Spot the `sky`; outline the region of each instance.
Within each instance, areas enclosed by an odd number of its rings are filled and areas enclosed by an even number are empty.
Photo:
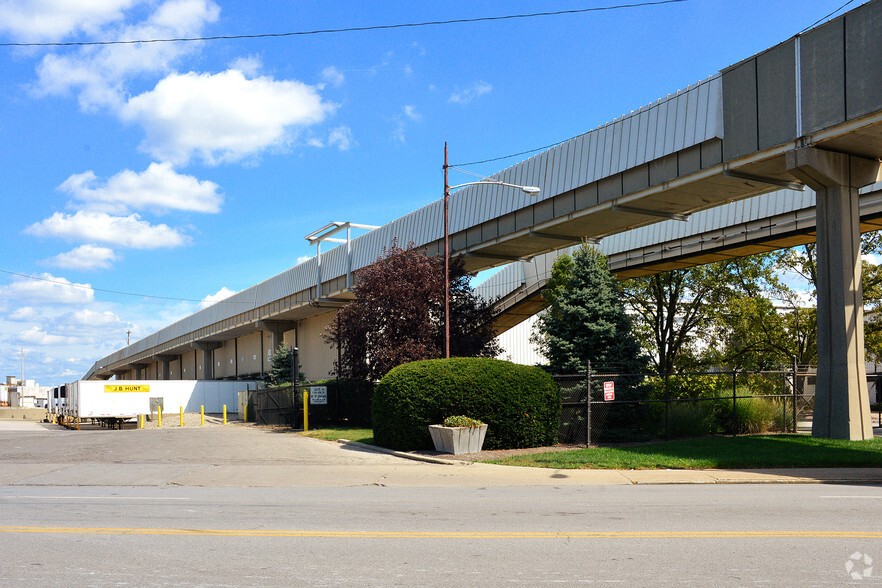
[[[616,0],[456,1],[447,2],[303,0],[0,0],[0,119],[0,251],[0,376],[20,376],[23,353],[25,378],[50,386],[78,379],[97,360],[221,298],[275,275],[316,253],[303,237],[333,220],[382,225],[442,197],[444,142],[453,165],[501,157],[561,142],[644,106],[794,35],[840,8],[846,0],[698,0],[542,17],[280,37],[135,44],[13,46],[8,44],[112,41],[287,33],[611,7]],[[486,176],[523,160],[527,155],[464,168]],[[453,170],[450,184],[472,181],[474,177]]]

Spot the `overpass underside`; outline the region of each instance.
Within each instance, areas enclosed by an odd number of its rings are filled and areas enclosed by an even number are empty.
[[[702,212],[692,215],[684,228],[677,226],[675,221],[669,221],[602,240],[598,245],[606,256],[609,269],[620,280],[624,280],[677,270],[789,248],[817,242],[816,219],[813,190],[802,201],[810,201],[811,205],[754,220],[742,211],[727,211],[725,206],[709,211],[725,219],[710,219]],[[493,323],[497,335],[512,328],[543,310],[546,305],[542,293],[551,274],[551,266],[558,255],[572,251],[568,248],[513,264],[481,285],[478,289],[486,299],[493,300],[500,314]],[[882,185],[879,190],[868,191],[860,197],[860,233],[882,230]],[[738,202],[738,207],[762,206],[767,197],[784,197],[777,192],[755,198],[756,203]],[[652,229],[652,236],[638,234],[645,229]],[[641,242],[652,242],[652,245],[640,246]],[[745,218],[740,222],[731,217]]]
[[[814,434],[822,436],[865,438],[872,436],[863,375],[863,330],[859,255],[858,188],[878,181],[882,138],[882,1],[874,0],[838,18],[728,68],[717,75],[500,172],[493,179],[513,184],[541,187],[539,199],[490,185],[473,186],[451,195],[451,253],[465,256],[467,270],[477,271],[608,236],[779,189],[809,186],[818,193],[817,243],[821,273],[819,289],[819,375]],[[216,358],[218,350],[248,336],[273,345],[294,332],[298,346],[307,354],[334,354],[318,337],[318,324],[337,306],[351,297],[350,289],[359,269],[371,263],[393,238],[425,247],[430,254],[443,252],[442,201],[437,201],[406,216],[295,267],[96,362],[87,377],[107,377],[193,353],[205,376],[217,368],[229,369]],[[235,354],[242,363],[259,354]]]

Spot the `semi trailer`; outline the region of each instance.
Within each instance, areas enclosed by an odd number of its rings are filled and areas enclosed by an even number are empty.
[[[57,423],[77,429],[81,423],[92,421],[113,428],[120,428],[124,422],[136,419],[140,415],[146,415],[165,410],[177,412],[182,409],[186,412],[198,412],[202,409],[209,413],[221,413],[224,406],[231,407],[238,405],[238,392],[257,388],[260,383],[255,381],[159,380],[125,380],[121,381],[81,380],[55,388],[47,407],[52,418]]]

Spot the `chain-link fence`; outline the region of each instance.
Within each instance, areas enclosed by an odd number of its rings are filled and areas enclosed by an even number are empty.
[[[560,443],[585,444],[596,442],[631,442],[722,434],[732,435],[767,432],[797,432],[800,420],[811,418],[816,372],[812,367],[795,365],[789,370],[755,372],[729,371],[696,372],[669,374],[626,374],[600,370],[592,370],[580,375],[559,375],[554,377],[561,389],[562,399],[559,437]],[[867,376],[872,395],[882,388],[877,383],[878,375]]]
[[[253,416],[253,421],[259,425],[287,426],[293,428],[302,428],[302,398],[294,385],[253,390],[249,394],[247,413]]]
[[[254,415],[252,420],[261,425],[281,425],[299,429],[303,427],[303,392],[309,392],[308,403],[310,428],[322,426],[363,427],[369,428],[371,424],[371,405],[372,385],[367,382],[359,382],[347,380],[332,380],[315,384],[304,384],[263,389],[250,392],[248,411],[249,415]]]

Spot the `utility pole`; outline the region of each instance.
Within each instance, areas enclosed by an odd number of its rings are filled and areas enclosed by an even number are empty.
[[[126,345],[128,346],[130,343],[130,335],[132,331],[130,329],[126,331],[127,335],[127,341]]]

